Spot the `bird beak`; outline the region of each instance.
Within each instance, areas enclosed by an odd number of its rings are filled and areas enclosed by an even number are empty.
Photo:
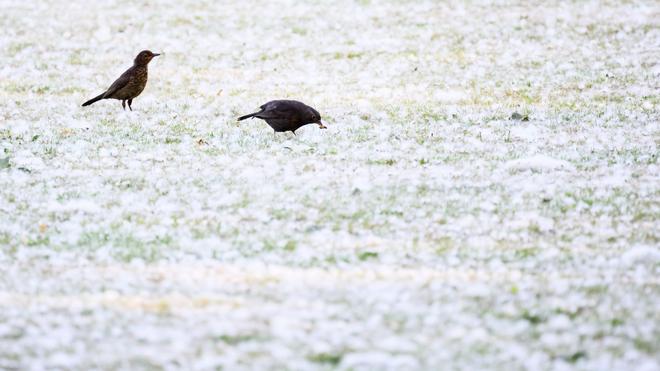
[[[161,55],[160,53],[153,53],[152,56],[155,57]]]
[[[318,124],[320,129],[327,129],[327,125],[326,127],[321,121],[318,121],[317,124]]]

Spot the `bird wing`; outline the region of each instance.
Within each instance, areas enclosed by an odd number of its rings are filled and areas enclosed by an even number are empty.
[[[113,83],[108,89],[104,95],[104,97],[110,97],[118,91],[125,87],[129,83],[131,79],[133,74],[131,72],[132,68],[129,68],[115,81]]]
[[[262,111],[256,116],[263,119],[273,119],[284,118],[289,119],[298,116],[298,111],[292,106],[288,104],[281,102],[270,102],[260,107]]]

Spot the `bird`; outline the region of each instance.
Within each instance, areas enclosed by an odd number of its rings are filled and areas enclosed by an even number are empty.
[[[93,98],[82,104],[83,108],[103,99],[117,99],[122,101],[122,106],[124,110],[127,102],[130,110],[132,111],[131,105],[134,98],[140,95],[146,85],[148,77],[148,64],[153,58],[160,55],[159,53],[154,53],[149,50],[143,50],[135,57],[133,66],[128,69],[103,93]]]
[[[274,129],[274,133],[290,131],[295,135],[295,131],[304,125],[313,124],[317,124],[321,130],[327,128],[321,121],[321,117],[318,111],[311,107],[301,102],[293,100],[274,100],[268,102],[261,106],[259,111],[239,117],[238,122],[250,118],[257,118],[262,119],[267,122],[269,126]]]

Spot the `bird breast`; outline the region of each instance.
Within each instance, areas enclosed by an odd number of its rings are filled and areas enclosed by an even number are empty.
[[[137,97],[145,88],[148,77],[148,71],[146,67],[142,67],[140,66],[135,69],[131,75],[129,80],[125,87],[119,90],[116,95],[121,99],[131,99]]]

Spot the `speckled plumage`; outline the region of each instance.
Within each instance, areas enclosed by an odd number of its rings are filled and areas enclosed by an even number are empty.
[[[92,104],[101,99],[117,99],[122,101],[122,106],[125,110],[126,101],[131,110],[132,100],[141,94],[145,87],[148,79],[148,64],[154,57],[159,55],[146,50],[139,53],[135,58],[133,66],[124,72],[105,92],[86,102],[81,106],[87,106]]]

